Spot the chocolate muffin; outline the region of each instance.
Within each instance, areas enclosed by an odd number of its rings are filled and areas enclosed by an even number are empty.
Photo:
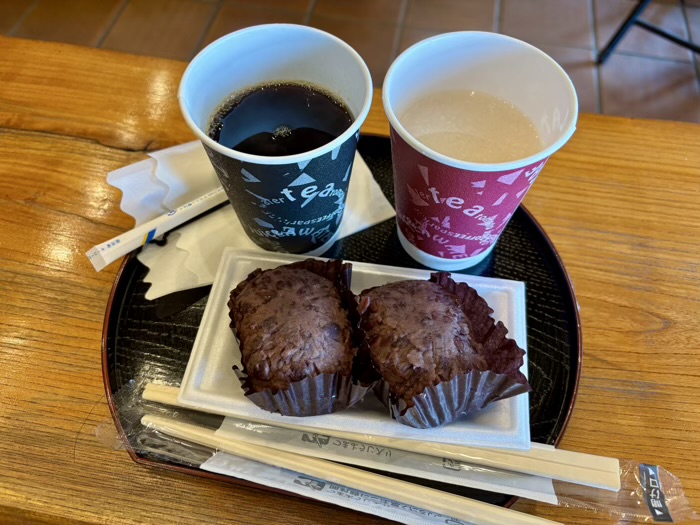
[[[354,355],[351,345],[351,330],[347,312],[343,309],[339,292],[330,280],[304,269],[282,267],[262,272],[253,279],[231,300],[230,309],[240,343],[243,365],[254,391],[258,391],[268,388],[275,390],[288,388],[291,382],[298,381],[306,377],[326,373],[350,374]]]
[[[347,408],[361,399],[374,382],[365,380],[364,363],[370,360],[360,327],[355,297],[350,291],[351,265],[336,260],[326,261],[309,259],[269,270],[255,270],[231,292],[229,303],[231,327],[240,344],[242,370],[234,369],[248,398],[263,409],[284,415],[303,416],[326,414]]]
[[[448,272],[432,273],[429,281],[399,281],[362,292],[360,310],[362,314],[361,326],[366,335],[372,362],[381,375],[381,381],[375,390],[395,419],[402,423],[419,428],[429,428],[448,423],[462,415],[480,410],[492,402],[529,391],[530,387],[521,371],[524,353],[513,340],[506,338],[507,330],[501,321],[495,322],[491,316],[493,311],[474,289],[463,283],[455,283]]]
[[[454,296],[438,285],[428,281],[398,281],[368,291],[363,297],[369,298],[369,305],[365,313],[363,325],[367,335],[372,358],[382,377],[390,386],[391,393],[397,397],[408,400],[419,394],[427,387],[442,381],[449,381],[459,374],[474,370],[487,370],[487,362],[475,347],[480,348],[472,339],[468,321]]]

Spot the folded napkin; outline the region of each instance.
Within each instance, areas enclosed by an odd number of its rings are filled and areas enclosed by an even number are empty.
[[[247,237],[233,209],[228,205],[169,234],[168,241],[164,246],[146,244],[138,256],[139,261],[149,268],[145,281],[151,284],[145,296],[150,300],[174,292],[211,284],[224,248],[231,246],[239,248],[263,251]],[[107,182],[123,191],[121,210],[135,218],[137,225],[169,212],[220,186],[218,179],[200,142],[192,142],[149,154],[151,158],[112,172],[107,177]],[[361,156],[356,154],[349,186],[346,206],[339,233],[340,239],[396,216],[394,210],[384,195]]]

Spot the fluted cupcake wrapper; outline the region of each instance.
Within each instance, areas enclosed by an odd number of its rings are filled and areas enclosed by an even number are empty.
[[[356,351],[351,374],[327,373],[306,377],[298,381],[291,382],[287,388],[278,390],[268,389],[256,391],[245,370],[234,369],[247,398],[265,410],[283,415],[300,417],[327,414],[343,410],[357,403],[376,383],[377,377],[373,367],[364,335],[359,328],[360,315],[358,311],[356,298],[350,290],[352,265],[339,260],[321,261],[313,258],[286,265],[286,267],[307,270],[330,280],[339,291],[343,308],[347,311],[352,327],[352,346]],[[254,279],[264,271],[255,270],[231,292],[231,301]],[[232,318],[231,327],[236,335],[235,325]]]
[[[381,381],[375,388],[375,393],[390,411],[393,418],[400,423],[416,428],[432,428],[450,423],[464,414],[470,414],[478,411],[495,401],[504,399],[527,392],[531,389],[527,383],[516,382],[512,376],[488,371],[472,371],[466,374],[457,375],[451,380],[427,388],[420,394],[412,398],[411,406],[403,399],[395,400],[391,394],[388,383]]]
[[[246,397],[265,410],[287,416],[296,416],[301,417],[327,414],[343,410],[362,400],[365,395],[372,385],[365,386],[354,382],[352,376],[344,376],[337,374],[323,374],[312,377],[308,377],[293,383],[286,389],[273,392],[270,388],[259,392],[246,391]],[[245,390],[247,377],[244,372],[234,369]]]
[[[391,393],[389,384],[381,379],[374,388],[375,393],[391,413],[392,417],[401,423],[417,428],[432,428],[452,422],[461,416],[479,411],[493,402],[532,391],[527,379],[520,371],[523,361],[524,352],[515,341],[506,337],[508,331],[501,321],[496,322],[490,315],[494,312],[477,292],[466,284],[455,282],[447,272],[431,273],[430,281],[437,284],[455,296],[460,307],[466,316],[474,342],[482,348],[482,354],[488,362],[488,369],[484,371],[474,370],[457,375],[449,381],[442,381],[427,387],[419,394],[408,400],[398,398]]]

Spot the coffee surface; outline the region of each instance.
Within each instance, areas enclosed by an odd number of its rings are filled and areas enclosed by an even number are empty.
[[[332,141],[346,131],[353,121],[351,113],[344,103],[333,95],[319,88],[307,84],[289,83],[277,83],[257,86],[232,96],[218,108],[209,125],[208,135],[223,146],[245,153],[263,156],[282,156],[298,154],[318,148]]]

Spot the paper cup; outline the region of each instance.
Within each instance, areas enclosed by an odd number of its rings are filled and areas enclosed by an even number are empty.
[[[336,240],[343,213],[360,128],[368,113],[372,98],[372,84],[369,70],[361,58],[348,44],[329,34],[310,27],[285,24],[271,24],[252,27],[226,35],[205,48],[189,64],[181,81],[178,97],[185,120],[201,141],[247,235],[262,248],[279,252],[321,254]],[[275,82],[292,82],[309,83],[327,90],[345,103],[355,119],[346,131],[326,145],[300,154],[273,157],[245,154],[221,145],[207,135],[210,119],[220,105],[233,94],[255,86]]]
[[[560,66],[543,52],[528,44],[510,37],[487,32],[455,32],[436,36],[418,43],[401,54],[390,67],[383,85],[383,105],[391,126],[391,134],[398,233],[402,246],[415,260],[430,268],[452,271],[474,266],[487,257],[518,206],[552,154],[564,145],[574,133],[578,114],[578,101],[572,82]],[[506,100],[521,110],[534,124],[543,144],[541,150],[528,157],[508,162],[487,164],[456,160],[427,147],[413,137],[401,123],[401,114],[416,101],[431,94],[459,89],[480,91]]]

